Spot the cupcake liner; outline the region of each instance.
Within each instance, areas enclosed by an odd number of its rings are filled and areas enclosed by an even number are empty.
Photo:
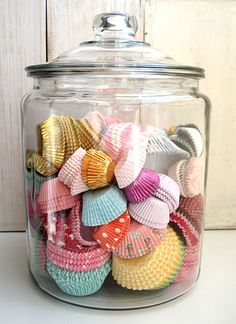
[[[166,203],[169,209],[169,213],[171,213],[176,210],[179,205],[180,193],[180,189],[178,185],[174,180],[167,176],[163,174],[159,174],[160,183],[158,188],[154,194],[154,196],[155,196],[161,200]]]
[[[102,286],[105,279],[109,273],[111,269],[111,264],[110,260],[100,267],[91,271],[75,272],[67,271],[54,265],[51,261],[47,261],[47,269],[51,276],[54,280],[60,289],[65,293],[69,295],[76,296],[86,296],[94,293],[98,291]]]
[[[88,150],[96,147],[100,140],[100,139],[99,135],[88,121],[87,119],[78,119],[77,122],[77,130],[79,137],[81,145],[81,147],[87,151]]]
[[[64,162],[65,156],[65,133],[61,122],[59,116],[54,115],[50,115],[45,121],[40,124],[41,133],[42,137],[42,155],[46,160],[50,162],[58,168],[60,168]]]
[[[62,124],[63,130],[64,128],[65,138],[65,161],[67,161],[71,156],[81,145],[81,143],[79,138],[77,135],[77,131],[76,120],[69,116],[65,116],[63,115],[59,117]]]
[[[32,199],[32,196],[30,191],[28,191],[27,194],[27,213],[29,217],[29,220],[30,224],[34,230],[38,230],[42,223],[42,216],[38,209],[34,207]]]
[[[173,180],[177,182],[180,188],[180,192],[182,196],[191,198],[200,194],[201,189],[203,180],[204,173],[204,169],[202,161],[198,158],[193,157],[188,160],[182,160],[178,162],[171,166],[171,167],[168,171],[168,176],[172,178]]]
[[[48,260],[57,266],[62,268],[68,271],[87,271],[95,269],[99,267],[107,262],[111,255],[108,251],[101,248],[97,246],[88,247],[84,247],[78,248],[76,252],[65,249],[54,244],[50,241],[48,241],[46,252]]]
[[[181,230],[184,238],[186,241],[187,245],[192,246],[199,244],[200,238],[199,234],[195,228],[187,218],[183,215],[176,211],[172,213],[170,215],[170,222],[174,222]]]
[[[73,207],[68,216],[67,221],[67,230],[66,232],[67,236],[74,240],[76,239],[81,245],[88,246],[93,246],[98,244],[94,239],[92,235],[94,231],[94,227],[84,226],[82,222],[80,213],[81,209],[81,199],[79,198],[77,205]]]
[[[30,149],[26,149],[25,158],[25,165],[26,169],[32,169],[34,166],[34,156],[36,152],[35,151]]]
[[[112,262],[112,274],[117,283],[123,287],[134,290],[145,290],[160,289],[169,285],[175,278],[182,263],[184,252],[183,242],[181,240],[172,228],[168,227],[163,240],[154,250],[138,258],[126,259],[113,255]]]
[[[166,138],[167,134],[167,133],[165,129],[156,128],[156,127],[146,124],[140,124],[139,126],[141,133],[145,135],[146,137],[151,138],[155,136],[165,136]]]
[[[114,169],[116,164],[108,155],[101,151],[98,151],[94,149],[90,149],[85,155],[82,160],[81,173],[82,178],[85,184],[91,189],[95,189],[107,186],[112,180],[114,176]]]
[[[186,246],[184,252],[184,257],[183,262],[181,266],[180,270],[177,276],[174,281],[174,283],[177,283],[182,281],[186,279],[186,278],[194,273],[198,267],[200,260],[200,241],[197,245],[193,246]]]
[[[122,241],[116,248],[113,254],[122,258],[134,258],[139,257],[148,253],[158,246],[161,242],[167,229],[161,230],[157,230],[141,224],[133,220],[131,223],[127,233]]]
[[[204,143],[203,142],[203,138],[198,128],[194,125],[188,128],[189,124],[186,128],[186,126],[178,126],[175,130],[174,135],[170,136],[170,138],[176,145],[185,150],[189,153],[191,157],[200,157],[203,150]]]
[[[114,220],[124,213],[127,208],[127,202],[122,191],[115,187],[116,186],[111,185],[102,189],[98,189],[94,191],[89,191],[83,194],[83,201],[82,220],[83,224],[87,226],[94,226],[106,224]]]
[[[133,218],[140,223],[153,228],[160,229],[164,229],[166,228],[169,221],[169,210],[167,204],[155,197],[149,197],[149,198],[142,202],[137,204],[131,203],[129,204],[128,209],[132,218]]]
[[[47,236],[45,231],[42,226],[37,232],[34,238],[34,269],[36,273],[37,274],[44,277],[48,277],[49,275],[46,269],[46,248]]]
[[[99,134],[105,129],[107,128],[107,124],[104,117],[103,118],[102,114],[97,111],[90,111],[85,117],[91,125],[95,131]]]
[[[115,175],[119,188],[124,188],[128,186],[133,182],[135,181],[144,166],[146,158],[146,148],[147,142],[144,141],[139,143],[137,141],[135,147],[130,150],[127,155],[120,159],[120,161],[118,162],[114,171]]]
[[[58,175],[58,177],[63,183],[69,187],[71,187],[73,182],[75,179],[77,175],[81,173],[81,166],[82,160],[86,152],[83,148],[78,148],[73,154],[66,162],[61,169]]]
[[[76,205],[77,199],[76,197],[71,196],[71,195],[67,186],[62,183],[59,179],[60,178],[55,178],[45,181],[41,186],[39,195],[38,199],[38,203],[42,213],[45,213],[54,212],[67,209],[72,207]]]
[[[131,183],[128,187],[124,188],[124,191],[128,200],[129,201],[135,203],[141,202],[149,197],[154,194],[159,186],[160,182],[160,180],[159,176],[156,171],[150,170],[143,168],[139,175],[134,182]]]
[[[190,157],[189,153],[183,150],[173,143],[168,137],[164,136],[157,135],[149,139],[147,147],[147,157],[145,167],[156,170],[158,173],[162,173],[166,174],[169,168],[176,162],[182,159],[187,159]]]
[[[104,136],[103,137],[98,146],[99,149],[107,153],[110,157],[116,161],[118,161],[122,150],[128,150],[131,144],[127,135],[128,130],[132,127],[132,123],[115,123],[110,125],[109,125]]]
[[[42,175],[47,177],[53,175],[58,172],[58,171],[57,167],[50,162],[48,161],[43,157],[37,153],[35,152],[34,156],[33,157],[33,161],[35,170]]]
[[[184,215],[192,224],[198,232],[199,234],[202,232],[203,226],[203,211],[204,205],[203,198],[201,194],[200,194],[192,198],[187,198],[180,196],[180,203],[178,208],[177,211],[178,212]]]
[[[124,238],[129,228],[130,222],[130,216],[127,210],[123,213],[123,214],[113,221],[107,224],[99,226],[95,231],[93,234],[93,236],[102,248],[106,249],[110,251],[114,251],[115,249],[120,243]]]

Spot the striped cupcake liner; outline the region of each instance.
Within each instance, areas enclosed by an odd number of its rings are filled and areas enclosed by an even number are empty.
[[[94,293],[98,291],[102,286],[105,280],[111,269],[111,264],[110,260],[102,266],[90,271],[84,271],[80,272],[74,271],[68,271],[64,269],[58,267],[51,262],[47,260],[47,270],[58,286],[63,292],[69,295],[76,296],[86,296]]]

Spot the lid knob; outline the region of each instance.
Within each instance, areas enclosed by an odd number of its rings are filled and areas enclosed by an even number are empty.
[[[109,13],[104,13],[96,15],[93,22],[93,27],[96,36],[100,36],[104,38],[133,38],[135,35],[137,31],[138,27],[137,20],[135,16],[128,15],[127,13],[113,12]]]

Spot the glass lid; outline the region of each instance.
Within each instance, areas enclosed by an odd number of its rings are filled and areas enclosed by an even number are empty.
[[[143,75],[161,75],[165,74],[172,75],[179,75],[198,78],[204,77],[204,70],[200,68],[180,64],[170,57],[160,51],[153,48],[147,43],[135,40],[135,35],[138,28],[136,16],[131,16],[125,13],[114,12],[100,14],[95,16],[93,24],[93,28],[95,33],[95,39],[91,41],[81,43],[79,47],[64,53],[50,63],[28,66],[26,70],[29,76],[36,77],[49,77],[72,74],[85,73],[101,74],[114,75],[121,74],[134,75],[132,72],[139,73]]]

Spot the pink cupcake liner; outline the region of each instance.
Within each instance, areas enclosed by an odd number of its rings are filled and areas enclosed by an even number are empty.
[[[56,178],[45,181],[42,185],[41,184],[38,200],[38,204],[40,208],[42,213],[46,214],[52,212],[68,209],[76,205],[77,199],[76,197],[71,196],[70,192],[67,186],[62,183],[59,179],[60,178]]]
[[[166,203],[169,209],[169,213],[171,213],[176,210],[179,205],[180,193],[180,189],[178,185],[174,180],[167,176],[163,174],[159,174],[160,182],[159,186],[156,191],[154,195],[161,200]]]
[[[187,278],[187,277],[191,275],[197,270],[200,260],[200,241],[197,245],[193,246],[186,246],[184,252],[184,259],[179,272],[177,276],[173,282],[176,283],[180,282]]]
[[[93,128],[98,134],[107,127],[107,123],[106,123],[105,119],[100,112],[96,111],[91,111],[85,116],[85,120],[86,118],[92,126]]]
[[[147,142],[143,141],[138,144],[138,141],[135,146],[135,147],[128,152],[127,156],[123,157],[117,164],[114,171],[115,175],[119,188],[124,188],[128,186],[133,182],[135,181],[144,166],[146,158],[146,148]]]
[[[173,164],[182,159],[188,159],[190,156],[190,154],[179,147],[172,142],[167,136],[157,135],[149,139],[147,147],[147,157],[145,165],[147,168],[154,169],[159,173],[163,173],[166,174],[168,170]]]
[[[86,152],[81,146],[80,148],[76,150],[73,154],[66,162],[61,169],[58,175],[58,177],[63,183],[69,187],[71,187],[72,184],[76,176],[81,173],[81,166],[82,160]]]
[[[82,178],[81,171],[82,161],[86,153],[86,151],[81,148],[79,154],[78,152],[76,161],[77,169],[77,170],[75,175],[71,183],[70,187],[71,187],[70,191],[72,196],[73,196],[77,195],[81,193],[89,190],[88,186],[85,184]]]
[[[164,229],[166,228],[169,221],[169,210],[167,204],[155,197],[149,197],[144,201],[138,204],[130,203],[128,209],[132,218],[133,218],[138,222],[153,228],[160,229]]]
[[[147,226],[139,223],[133,220],[130,225],[129,229],[126,235],[122,241],[116,249],[115,248],[114,254],[122,258],[132,258],[139,257],[148,253],[157,247],[161,242],[165,234],[166,230],[154,229]]]
[[[75,252],[71,251],[61,248],[49,241],[48,241],[46,253],[47,253],[47,257],[51,262],[57,266],[69,271],[87,271],[95,269],[101,266],[106,263],[109,259],[111,255],[108,251],[96,246],[92,247],[84,247],[79,250],[79,252]]]
[[[178,183],[180,190],[182,196],[192,198],[197,195],[200,194],[203,181],[204,171],[204,169],[202,161],[198,158],[193,157],[188,160],[182,160],[178,162],[171,166],[171,167],[168,171],[168,176]]]
[[[79,199],[77,206],[73,207],[69,215],[68,214],[67,223],[68,229],[67,233],[68,237],[76,238],[81,245],[88,246],[94,246],[99,244],[94,240],[94,239],[92,235],[94,231],[94,227],[88,226],[83,225],[82,220],[80,215],[81,211],[81,199]]]
[[[198,232],[199,234],[202,232],[203,226],[203,216],[204,202],[201,193],[193,198],[187,198],[180,196],[180,202],[177,211],[182,214],[191,222]]]
[[[143,168],[137,178],[128,187],[124,188],[124,191],[128,200],[134,203],[138,203],[146,199],[155,193],[160,184],[160,180],[159,176],[156,171],[151,170],[144,168]]]
[[[181,230],[184,237],[186,241],[187,245],[192,246],[199,244],[200,238],[199,234],[195,228],[187,218],[183,215],[175,211],[176,212],[171,213],[170,216],[170,222],[174,222]]]

